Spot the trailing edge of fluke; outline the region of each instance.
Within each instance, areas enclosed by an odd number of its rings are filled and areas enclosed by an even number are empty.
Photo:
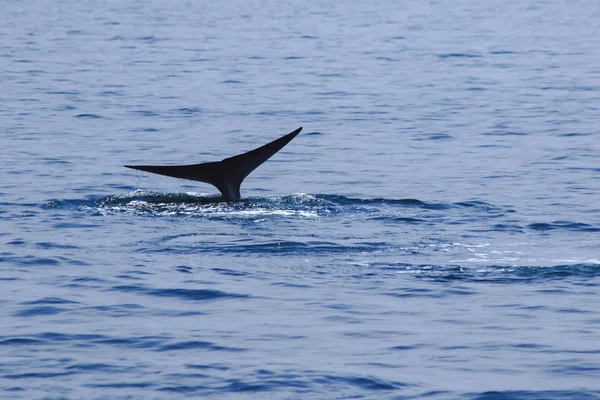
[[[260,147],[245,153],[224,159],[220,161],[189,165],[171,166],[126,165],[124,167],[148,172],[177,178],[198,181],[208,183],[216,187],[221,192],[223,201],[235,201],[240,200],[240,187],[242,182],[250,173],[280,150],[302,131],[302,126],[294,131],[282,137]]]

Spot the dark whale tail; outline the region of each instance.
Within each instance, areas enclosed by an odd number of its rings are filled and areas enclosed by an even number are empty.
[[[197,181],[208,183],[214,186],[221,192],[224,201],[235,201],[240,199],[240,186],[244,179],[255,169],[271,157],[286,145],[301,132],[302,126],[296,130],[282,137],[251,151],[239,155],[224,159],[219,162],[211,162],[198,164],[177,166],[143,166],[126,165],[124,167],[172,177]]]

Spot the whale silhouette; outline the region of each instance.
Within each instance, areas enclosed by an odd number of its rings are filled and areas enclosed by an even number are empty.
[[[302,129],[302,126],[294,131],[260,147],[242,154],[227,158],[220,161],[188,165],[168,166],[133,165],[124,165],[124,167],[181,179],[186,179],[208,183],[216,187],[221,193],[223,201],[237,201],[241,199],[240,190],[241,183],[250,173],[280,150],[299,134]]]

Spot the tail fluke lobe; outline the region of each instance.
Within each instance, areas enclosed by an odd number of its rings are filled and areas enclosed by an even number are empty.
[[[231,174],[235,174],[240,183],[255,169],[270,158],[280,150],[299,134],[302,129],[302,126],[296,130],[282,137],[260,147],[245,153],[235,156],[220,161],[228,166]]]
[[[178,178],[204,182],[213,185],[221,192],[223,200],[230,201],[240,200],[240,187],[242,182],[250,173],[280,150],[302,131],[302,126],[296,130],[284,136],[258,148],[239,155],[227,158],[219,162],[213,162],[198,164],[178,166],[141,166],[125,165],[125,167],[152,173]]]

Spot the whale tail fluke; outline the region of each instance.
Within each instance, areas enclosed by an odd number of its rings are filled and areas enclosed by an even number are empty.
[[[219,162],[211,162],[198,164],[175,166],[150,166],[142,165],[138,166],[130,165],[125,165],[125,167],[152,173],[183,179],[198,181],[208,183],[214,186],[221,192],[224,201],[235,201],[240,199],[240,187],[242,182],[250,173],[280,150],[302,131],[302,126],[294,131],[282,137],[251,151],[238,155],[224,159]]]

